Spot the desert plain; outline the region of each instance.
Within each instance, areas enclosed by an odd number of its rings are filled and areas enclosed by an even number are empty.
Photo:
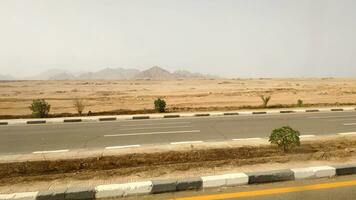
[[[51,104],[51,114],[68,113],[77,113],[72,103],[76,99],[82,99],[86,106],[84,112],[100,112],[120,110],[131,110],[135,111],[153,109],[153,101],[157,98],[163,98],[167,103],[168,111],[221,110],[235,109],[246,106],[257,106],[261,105],[260,95],[267,95],[272,97],[269,105],[289,105],[296,104],[299,98],[306,104],[313,104],[317,105],[328,104],[354,104],[356,101],[356,79],[346,78],[276,78],[272,79],[262,78],[257,79],[187,79],[165,80],[87,80],[37,81],[0,81],[0,115],[3,116],[7,115],[18,116],[31,114],[29,107],[33,99],[44,99]]]

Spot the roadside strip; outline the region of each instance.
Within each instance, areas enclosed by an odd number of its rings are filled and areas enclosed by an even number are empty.
[[[200,117],[219,116],[242,115],[254,115],[277,114],[282,114],[299,113],[303,112],[307,113],[322,112],[335,112],[352,111],[356,110],[356,108],[350,107],[343,108],[332,108],[310,109],[306,109],[284,110],[268,110],[260,111],[262,110],[252,111],[237,111],[223,112],[185,113],[160,114],[140,115],[128,115],[106,116],[80,117],[70,118],[58,118],[36,119],[25,119],[17,120],[19,119],[11,120],[0,120],[0,126],[13,125],[24,125],[47,124],[70,123],[93,122],[108,122],[120,120],[139,120],[154,119],[169,118],[192,117]]]

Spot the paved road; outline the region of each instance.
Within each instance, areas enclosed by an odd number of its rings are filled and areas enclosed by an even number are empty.
[[[150,195],[138,198],[141,200],[161,200],[165,199],[186,200],[241,200],[356,200],[356,176],[346,176],[344,177],[339,177],[331,179],[323,179],[305,180],[286,182],[275,183],[271,184],[253,185],[221,189],[213,189],[202,191],[196,191],[180,192],[168,194]],[[122,200],[130,200],[137,199],[137,197],[129,197]]]
[[[189,141],[217,141],[244,138],[267,137],[273,129],[281,126],[288,125],[301,131],[301,135],[324,135],[356,131],[356,111],[343,112],[303,113],[281,114],[226,116],[165,119],[134,120],[106,122],[55,124],[33,125],[0,126],[0,154],[29,153],[37,151],[65,150],[95,148],[102,148],[115,146],[138,145],[165,143],[171,143]]]

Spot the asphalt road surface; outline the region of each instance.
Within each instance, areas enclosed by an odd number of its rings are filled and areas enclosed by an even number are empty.
[[[149,195],[142,197],[132,197],[122,199],[124,200],[131,200],[135,199],[146,200],[162,200],[166,199],[185,200],[356,200],[356,176],[345,176],[343,177],[338,177],[330,179],[322,179],[304,180],[285,182],[274,183],[270,184],[252,185],[221,189],[211,189],[203,191],[194,191],[171,193],[167,194]]]
[[[356,132],[356,111],[350,111],[346,112],[299,113],[283,114],[252,115],[201,117],[166,119],[133,120],[105,122],[53,124],[33,125],[18,125],[0,126],[0,154],[34,153],[33,152],[64,150],[119,147],[130,145],[163,144],[172,143],[173,145],[182,142],[220,141],[245,138],[268,137],[272,130],[279,127],[287,125],[300,131],[302,135],[328,135],[332,134]]]

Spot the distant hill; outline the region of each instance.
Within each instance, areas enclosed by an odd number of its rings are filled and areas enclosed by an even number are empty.
[[[169,79],[173,79],[177,78],[176,76],[168,71],[157,66],[155,66],[141,72],[134,77],[136,79],[146,79],[155,80],[160,79],[164,80]]]
[[[34,76],[26,77],[22,79],[29,80],[49,80],[51,77],[55,77],[62,74],[69,73],[64,70],[58,69],[52,69],[48,70]]]
[[[77,77],[71,74],[64,72],[62,73],[56,74],[50,77],[48,80],[73,80],[77,79]]]
[[[182,78],[219,78],[216,76],[206,74],[196,73],[192,73],[188,71],[184,70],[179,70],[172,73],[177,77]]]
[[[164,69],[157,66],[155,66],[143,71],[135,69],[113,68],[106,68],[99,71],[93,72],[85,72],[79,73],[75,75],[71,73],[64,70],[58,69],[53,69],[45,71],[37,75],[29,77],[23,78],[26,80],[129,80],[136,79],[159,80],[181,79],[188,78],[215,78],[214,76],[206,75],[198,73],[192,73],[188,71],[181,70],[172,73]],[[14,78],[7,76],[0,76],[0,80],[14,80]]]
[[[14,80],[15,78],[9,75],[1,75],[0,73],[0,80]]]
[[[120,80],[124,80],[131,79],[141,72],[140,71],[135,69],[131,69],[117,68],[116,69],[110,68],[106,68],[97,72],[90,72],[84,73],[78,76],[77,79],[84,80],[97,79],[101,79]]]
[[[179,79],[185,79],[190,78],[188,79],[201,78],[201,79],[208,78],[217,78],[217,77],[209,75],[206,75],[198,73],[192,73],[188,71],[184,70],[182,70],[176,71],[172,73],[164,69],[157,66],[154,66],[147,70],[143,71],[136,76],[135,75],[135,79],[141,79],[160,80]]]

